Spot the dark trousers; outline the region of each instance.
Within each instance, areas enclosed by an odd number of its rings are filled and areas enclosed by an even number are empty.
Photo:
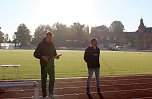
[[[46,66],[41,66],[41,81],[42,93],[43,97],[46,97],[47,95],[46,85],[47,79],[47,73],[49,76],[49,94],[55,94],[53,93],[54,89],[55,77],[55,71],[54,60],[50,61],[49,61]]]

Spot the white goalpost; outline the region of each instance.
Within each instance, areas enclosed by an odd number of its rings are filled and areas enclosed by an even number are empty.
[[[11,87],[20,87],[25,86],[23,87],[27,86],[31,86],[34,87],[34,99],[39,99],[39,94],[38,83],[35,81],[28,81],[26,82],[0,82],[0,88]]]

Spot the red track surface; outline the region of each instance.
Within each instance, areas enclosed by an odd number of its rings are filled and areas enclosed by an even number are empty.
[[[107,99],[152,99],[152,75],[138,75],[134,76],[116,77],[102,77],[101,80],[101,94],[97,94],[96,92],[95,83],[95,79],[92,80],[91,85],[91,95],[89,95],[89,96],[85,94],[86,89],[85,84],[86,86],[86,78],[82,78],[76,79],[78,78],[70,79],[56,79],[55,88],[55,95],[56,99],[104,99],[102,98]],[[34,94],[33,88],[29,87],[20,87],[15,88],[14,87],[10,88],[5,88],[1,89],[0,95],[0,99],[12,98],[27,99],[32,99],[32,98]],[[39,85],[40,99],[42,96],[41,92],[40,81],[39,80],[36,81],[40,84]],[[2,92],[3,91],[5,92]]]

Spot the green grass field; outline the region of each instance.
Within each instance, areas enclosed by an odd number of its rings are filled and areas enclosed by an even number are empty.
[[[152,72],[152,52],[133,52],[113,51],[101,51],[100,64],[101,62],[101,76],[118,75],[123,75],[142,74],[151,74]],[[19,67],[20,75],[20,79],[40,79],[40,69],[39,60],[34,58],[33,55],[34,50],[0,50],[0,64],[20,64],[21,66]],[[61,50],[60,50],[58,50],[58,54],[63,54],[63,55],[59,60],[55,60],[56,72],[56,76],[57,78],[66,77],[82,77],[87,76],[87,68],[86,64],[83,59],[83,56],[84,52],[82,51]],[[7,68],[6,71],[5,79],[14,79],[15,77],[15,72],[14,68]],[[1,73],[0,78],[1,81],[2,79],[2,68],[0,68]]]

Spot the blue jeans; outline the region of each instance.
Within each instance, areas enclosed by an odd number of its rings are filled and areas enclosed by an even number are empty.
[[[88,68],[88,75],[87,84],[87,88],[90,88],[90,83],[93,73],[94,72],[95,72],[96,80],[96,88],[100,88],[100,68]]]

